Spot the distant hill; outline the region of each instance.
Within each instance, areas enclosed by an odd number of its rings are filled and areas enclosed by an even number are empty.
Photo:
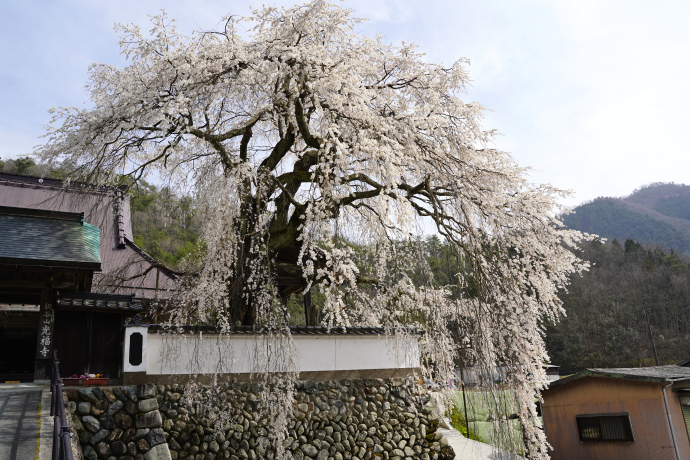
[[[595,242],[584,243],[578,255],[592,263],[590,270],[580,275],[571,276],[569,289],[560,291],[559,296],[568,315],[557,324],[546,324],[545,343],[553,364],[561,366],[561,372],[567,374],[593,367],[633,367],[654,365],[654,354],[647,324],[649,320],[661,364],[673,364],[690,357],[688,350],[688,338],[690,334],[690,318],[687,312],[690,301],[690,257],[670,253],[656,247],[644,247],[630,238],[617,243],[610,240],[606,245]]]
[[[636,190],[630,196],[622,198],[599,198],[575,208],[575,213],[563,216],[564,223],[567,227],[589,233],[594,233],[608,239],[615,239],[622,241],[631,238],[637,241],[673,250],[683,254],[690,254],[690,186],[678,184],[655,183]]]

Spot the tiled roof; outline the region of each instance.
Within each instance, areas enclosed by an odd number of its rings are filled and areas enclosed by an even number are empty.
[[[663,366],[658,366],[635,368],[591,368],[565,378],[550,383],[549,388],[571,382],[588,376],[614,378],[632,380],[655,382],[664,382],[670,380],[679,381],[690,380],[690,367],[685,367],[677,365],[665,365]]]
[[[383,335],[401,333],[407,333],[415,335],[422,335],[424,331],[414,328],[399,328],[365,327],[332,328],[308,326],[291,326],[290,331],[292,335]],[[215,333],[219,331],[215,326],[185,326],[181,328],[181,332],[196,332]],[[235,326],[230,333],[239,334],[247,334],[266,333],[268,330],[256,329],[250,326]],[[160,325],[148,325],[149,331],[154,333],[159,332],[166,332],[168,329]]]
[[[419,335],[423,334],[423,331],[415,328],[395,328],[373,327],[359,327],[337,328],[331,328],[311,326],[294,326],[290,328],[292,335],[324,335],[328,334],[343,335],[378,335],[402,333],[406,332],[415,335]]]
[[[100,250],[100,232],[98,228],[84,222],[83,214],[8,207],[0,206],[0,265],[30,265],[57,266],[101,270]]]
[[[76,292],[61,292],[58,294],[57,307],[65,309],[96,310],[108,310],[126,312],[139,312],[143,310],[140,301],[135,299],[133,295],[120,295]]]

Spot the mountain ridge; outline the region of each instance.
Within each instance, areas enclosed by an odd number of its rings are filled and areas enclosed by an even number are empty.
[[[625,197],[600,197],[576,207],[573,213],[561,216],[565,227],[599,235],[603,238],[623,241],[628,238],[685,254],[690,254],[690,186],[684,184],[666,183],[654,183],[642,187]]]

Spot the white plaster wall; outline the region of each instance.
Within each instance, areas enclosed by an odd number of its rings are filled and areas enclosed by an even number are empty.
[[[175,336],[159,334],[147,334],[146,373],[151,374],[192,374],[274,372],[290,370],[290,360],[293,359],[300,371],[328,371],[341,370],[417,368],[421,364],[417,337],[336,335],[328,336],[293,336],[296,353],[291,355],[287,343],[280,338],[239,334],[229,337],[212,334]]]
[[[394,336],[295,336],[294,340],[300,357],[300,370],[306,371],[377,369],[417,368],[421,364],[416,336],[406,339]]]

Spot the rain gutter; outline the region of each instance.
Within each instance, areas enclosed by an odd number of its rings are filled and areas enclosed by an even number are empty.
[[[666,393],[666,388],[670,386],[675,382],[681,380],[686,380],[686,378],[680,378],[676,379],[668,379],[664,380],[669,383],[662,387],[662,391],[668,420],[673,442],[673,444],[677,460],[681,460],[679,452],[675,434],[670,412],[669,406]]]

